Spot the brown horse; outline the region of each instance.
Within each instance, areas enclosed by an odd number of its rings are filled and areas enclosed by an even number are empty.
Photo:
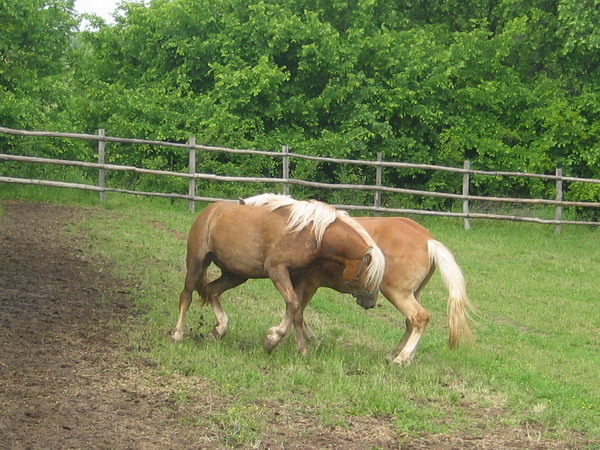
[[[423,227],[410,219],[397,217],[388,218],[355,218],[371,235],[385,256],[385,271],[379,291],[406,317],[406,330],[401,340],[390,355],[390,360],[399,365],[409,364],[413,357],[418,343],[428,323],[430,315],[419,302],[419,295],[437,267],[440,271],[442,280],[448,291],[449,345],[454,349],[462,339],[472,340],[473,336],[468,323],[471,304],[467,296],[464,277],[451,252],[441,243],[433,239],[432,235]],[[328,287],[344,293],[350,292],[344,284],[336,267],[325,264],[311,266],[311,271],[296,281],[295,286],[298,295],[306,306],[319,287]],[[278,198],[270,194],[246,200],[247,204],[265,204]],[[304,332],[307,339],[316,340],[315,336],[305,322]]]
[[[367,232],[345,213],[323,203],[314,201],[296,201],[286,196],[270,201],[268,206],[255,206],[218,202],[210,205],[201,212],[192,225],[187,242],[186,275],[184,288],[180,295],[178,322],[172,336],[177,341],[183,338],[184,318],[192,300],[193,290],[198,291],[204,303],[210,303],[217,319],[213,332],[214,337],[222,337],[227,331],[228,319],[219,301],[222,293],[241,284],[250,278],[270,278],[287,303],[285,316],[279,325],[269,329],[264,345],[268,352],[272,351],[294,324],[297,350],[301,353],[306,353],[303,329],[303,311],[310,299],[298,297],[294,285],[307,273],[311,273],[313,264],[336,268],[337,282],[341,283],[346,291],[360,295],[360,304],[366,308],[373,307],[377,300],[377,290],[383,276],[385,260],[381,251]],[[212,262],[221,269],[221,277],[209,283],[206,270]]]

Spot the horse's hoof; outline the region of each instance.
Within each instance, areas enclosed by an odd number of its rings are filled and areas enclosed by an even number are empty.
[[[174,331],[171,337],[174,342],[180,342],[183,338],[183,332],[181,331]]]
[[[212,336],[216,339],[218,340],[224,337],[227,331],[226,329],[220,329],[220,327],[214,327],[212,331]]]
[[[264,342],[264,347],[266,352],[270,354],[273,350],[281,341],[283,337],[278,331],[277,327],[272,327],[268,332]]]
[[[389,358],[387,359],[391,361],[391,363],[399,367],[404,367],[409,366],[412,362],[412,357],[404,358],[397,357],[393,359]]]
[[[264,342],[264,346],[265,350],[268,354],[270,354],[276,346],[278,344],[276,344],[269,339],[269,337],[267,337]]]

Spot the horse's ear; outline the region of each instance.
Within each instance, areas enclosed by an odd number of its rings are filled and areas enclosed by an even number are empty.
[[[239,198],[238,199],[238,204],[241,205],[246,205],[245,201],[243,200],[245,199]]]

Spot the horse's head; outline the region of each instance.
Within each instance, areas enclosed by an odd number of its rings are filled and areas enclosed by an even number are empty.
[[[347,286],[351,295],[355,297],[357,304],[365,309],[369,309],[376,306],[379,287],[383,274],[384,262],[384,257],[379,247],[368,247],[368,249],[359,261],[354,264],[347,264],[344,274],[345,283]]]

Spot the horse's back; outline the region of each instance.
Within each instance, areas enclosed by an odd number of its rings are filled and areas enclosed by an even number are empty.
[[[262,207],[249,206],[226,202],[215,202],[206,207],[196,218],[191,228],[189,238],[210,235],[210,241],[219,240],[219,236],[224,235],[231,242],[261,239],[264,233],[273,233],[273,229],[279,229],[285,225],[286,219],[275,212],[269,213]]]
[[[422,247],[426,248],[427,241],[433,238],[432,234],[424,227],[411,219],[400,217],[362,217],[356,218],[359,222],[379,244],[380,241],[387,243],[395,248],[403,248],[410,246]]]

